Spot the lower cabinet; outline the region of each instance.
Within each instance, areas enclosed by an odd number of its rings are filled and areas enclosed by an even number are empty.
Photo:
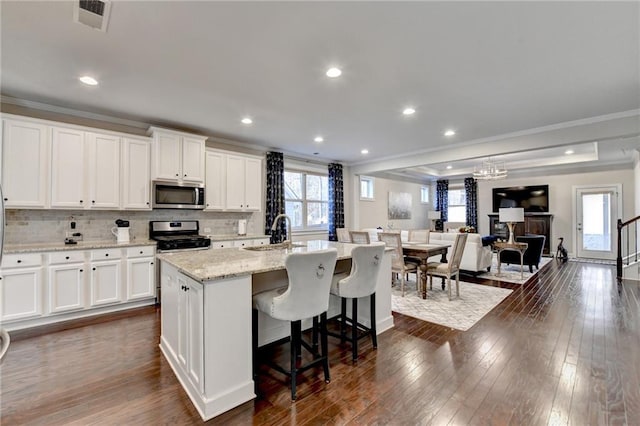
[[[48,287],[49,303],[48,313],[53,314],[75,310],[85,309],[84,297],[84,264],[71,263],[73,264],[53,265],[49,267]]]
[[[178,349],[177,356],[179,363],[184,370],[194,386],[201,392],[204,391],[202,378],[203,368],[203,306],[204,302],[203,297],[203,285],[183,276],[177,277],[178,289]]]
[[[127,300],[133,300],[151,297],[155,297],[155,273],[154,258],[150,257],[146,258],[131,259],[127,260]]]
[[[122,281],[121,279],[122,275],[121,260],[111,260],[109,261],[100,261],[92,262],[91,266],[90,281],[90,292],[91,296],[90,303],[91,306],[97,306],[121,302],[122,298],[121,293]]]
[[[34,318],[42,316],[43,311],[42,306],[43,263],[41,255],[25,255],[30,258],[30,262],[24,259],[25,256],[15,255],[6,255],[3,260],[0,278],[0,321],[4,323],[10,321]]]

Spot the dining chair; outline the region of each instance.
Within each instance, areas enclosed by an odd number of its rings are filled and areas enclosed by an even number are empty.
[[[413,272],[418,276],[418,264],[412,261],[406,261],[403,253],[401,235],[400,233],[388,233],[382,232],[378,234],[379,241],[384,242],[387,247],[393,248],[392,257],[392,273],[399,275],[401,282],[401,292],[403,297],[405,294],[405,288],[406,274]],[[416,281],[416,288],[418,281],[418,277]]]
[[[429,243],[430,230],[426,229],[412,229],[414,230],[409,230],[408,240],[410,242]]]
[[[253,295],[252,328],[253,365],[254,379],[258,374],[258,310],[275,319],[290,322],[290,366],[288,370],[275,363],[268,364],[274,369],[290,377],[291,383],[291,399],[295,402],[297,395],[296,391],[297,375],[316,364],[322,364],[326,383],[330,382],[328,357],[327,318],[332,280],[337,259],[337,248],[311,252],[290,253],[284,260],[289,282],[288,286],[277,288]],[[313,344],[311,345],[302,339],[301,321],[308,318],[313,318]],[[298,365],[302,346],[313,355],[313,359],[304,365]],[[321,352],[318,353],[316,329],[320,331]],[[320,316],[320,323],[318,328],[317,316]]]
[[[370,244],[370,240],[369,233],[365,231],[349,231],[351,243],[358,244]]]
[[[456,285],[456,294],[459,298],[459,275],[460,265],[464,250],[468,233],[457,233],[452,249],[450,259],[447,263],[435,262],[428,262],[426,272],[429,277],[430,286],[432,289],[433,277],[436,276],[447,278],[448,294],[449,300],[451,300],[451,277],[455,275]]]
[[[332,283],[330,293],[341,298],[340,329],[340,334],[328,332],[331,336],[339,337],[342,342],[349,341],[352,347],[352,361],[358,361],[358,340],[367,336],[371,337],[373,349],[377,349],[376,312],[375,308],[376,302],[376,296],[375,292],[385,248],[385,244],[376,241],[367,246],[363,245],[355,247],[351,252],[352,258],[352,265],[350,273],[346,276],[342,275],[335,275]],[[370,309],[370,326],[368,327],[358,322],[358,299],[369,297]],[[347,314],[347,299],[351,299],[352,303],[350,319]],[[346,327],[348,323],[351,327],[351,336],[347,338]]]
[[[336,231],[338,242],[351,243],[351,239],[348,228],[337,228]]]

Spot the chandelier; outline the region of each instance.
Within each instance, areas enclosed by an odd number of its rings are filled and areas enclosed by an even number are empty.
[[[494,180],[506,178],[507,174],[504,161],[497,161],[493,160],[489,157],[488,159],[483,161],[481,165],[476,167],[473,173],[473,177],[478,180]]]

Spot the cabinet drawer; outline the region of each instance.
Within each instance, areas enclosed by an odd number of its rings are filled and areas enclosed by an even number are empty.
[[[253,240],[236,240],[234,241],[233,242],[233,247],[248,247],[254,245],[253,242]]]
[[[90,253],[90,259],[93,261],[98,260],[102,260],[121,259],[122,255],[121,249],[117,248],[109,248],[111,249],[106,249],[92,250]]]
[[[49,264],[55,264],[74,263],[83,262],[85,258],[84,251],[62,251],[60,252],[50,253],[49,258]]]
[[[155,246],[141,246],[139,247],[133,247],[127,248],[127,258],[146,257],[151,257],[155,255]]]
[[[211,248],[217,249],[215,248],[226,248],[233,247],[233,241],[212,241],[211,244]]]
[[[3,256],[1,267],[4,269],[9,268],[23,267],[38,266],[42,265],[42,254],[11,254]]]

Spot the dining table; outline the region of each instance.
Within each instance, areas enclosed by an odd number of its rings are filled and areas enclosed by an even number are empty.
[[[421,272],[420,277],[420,281],[418,285],[422,298],[426,300],[427,294],[427,264],[430,257],[441,255],[440,263],[447,263],[447,252],[451,244],[447,243],[438,244],[418,242],[413,242],[409,241],[402,244],[404,255],[419,258],[421,261],[419,268]],[[442,289],[445,290],[445,281],[442,277]]]

